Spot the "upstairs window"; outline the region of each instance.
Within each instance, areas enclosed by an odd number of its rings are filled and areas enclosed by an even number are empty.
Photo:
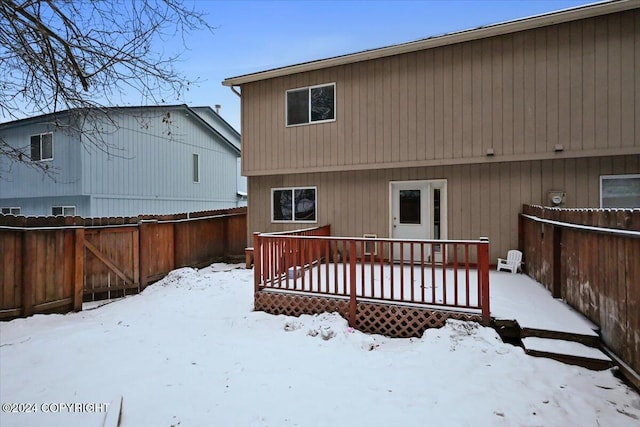
[[[601,198],[600,203],[601,208],[640,208],[640,174],[630,174],[628,175],[609,175],[600,177],[600,194]]]
[[[53,206],[51,210],[52,215],[57,216],[61,215],[66,216],[75,216],[76,212],[76,210],[75,206]]]
[[[46,134],[32,135],[30,138],[30,148],[31,154],[30,158],[33,162],[37,161],[52,160],[53,158],[53,146],[52,133],[44,133]]]
[[[288,90],[286,93],[287,126],[292,126],[313,123],[331,121],[335,120],[335,83],[315,86]]]
[[[21,211],[21,208],[19,207],[4,207],[0,208],[2,214],[19,215],[20,215]]]
[[[317,222],[316,203],[316,187],[309,187],[307,188],[284,188],[272,189],[272,222]]]

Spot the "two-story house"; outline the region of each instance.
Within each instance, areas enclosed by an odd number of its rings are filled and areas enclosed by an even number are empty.
[[[228,208],[246,204],[246,180],[240,177],[240,134],[210,107],[189,107],[185,105],[166,106],[117,107],[100,110],[69,110],[0,124],[0,139],[23,152],[23,161],[11,163],[7,158],[0,158],[0,207],[3,213],[27,215],[77,215],[87,217],[120,216],[135,216],[141,214],[166,214]]]
[[[229,78],[222,83],[241,93],[243,175],[248,176],[249,202],[249,232],[280,231],[330,223],[333,235],[439,239],[490,238],[492,260],[518,245],[518,215],[524,203],[570,207],[640,206],[640,1],[616,1],[596,4],[401,44]]]

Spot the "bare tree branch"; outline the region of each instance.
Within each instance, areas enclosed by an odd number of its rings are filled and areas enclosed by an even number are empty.
[[[184,47],[185,34],[200,29],[214,30],[202,14],[178,0],[0,0],[0,110],[0,121],[77,109],[79,117],[85,117],[93,108],[103,115],[115,95],[136,92],[149,104],[161,104],[166,99],[178,100],[196,80],[185,77],[174,68],[182,52],[170,56],[163,53],[164,43],[169,40],[181,39]],[[26,148],[11,147],[0,134],[0,157],[8,159],[10,163],[23,162],[37,168],[39,163],[27,162]],[[97,131],[84,140],[97,149],[109,152],[115,147],[105,147]],[[6,171],[0,170],[0,179]]]

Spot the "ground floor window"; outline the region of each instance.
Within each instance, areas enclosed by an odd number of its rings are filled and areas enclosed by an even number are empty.
[[[53,206],[51,209],[51,214],[55,216],[61,215],[66,216],[75,216],[76,214],[76,210],[75,206]]]
[[[19,207],[3,207],[1,208],[0,209],[2,214],[20,215],[21,211],[21,208]]]
[[[317,208],[316,197],[317,191],[316,187],[301,187],[297,188],[276,188],[272,190],[272,222],[317,222]]]
[[[640,208],[640,174],[629,174],[627,175],[606,175],[600,177],[600,207],[605,208]]]

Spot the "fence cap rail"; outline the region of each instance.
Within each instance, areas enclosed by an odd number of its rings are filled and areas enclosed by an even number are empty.
[[[19,231],[38,231],[61,230],[86,229],[91,228],[97,228],[99,227],[90,227],[81,225],[65,226],[64,225],[58,226],[36,226],[30,227],[12,226],[8,226],[0,225],[0,230]],[[99,228],[113,227],[123,227],[128,225],[122,225],[118,226],[104,226]],[[137,226],[134,223],[133,226]]]
[[[151,215],[145,214],[129,217],[92,217],[70,216],[33,216],[0,214],[0,229],[9,230],[43,230],[88,228],[134,227],[142,223],[152,222],[161,223],[175,223],[220,218],[242,216],[247,214],[247,207],[233,208],[163,215]]]
[[[588,231],[613,235],[617,235],[635,238],[640,238],[640,231],[617,229],[577,224],[542,218],[536,216],[525,214],[521,214],[522,217],[541,223],[546,224],[579,230]]]
[[[92,225],[88,222],[86,225],[82,224],[64,225],[66,224],[54,225],[21,225],[0,225],[0,230],[17,231],[49,231],[53,230],[96,229],[122,228],[129,227],[137,227],[141,224],[169,224],[189,222],[214,219],[226,218],[246,215],[246,213],[227,213],[217,215],[201,216],[177,219],[141,219],[135,222],[130,223],[114,224]]]
[[[615,213],[619,212],[628,213],[632,213],[640,210],[640,208],[603,208],[581,207],[572,208],[562,207],[547,206],[532,204],[534,205],[527,205],[535,209],[542,209],[550,211],[569,212],[610,212]]]

